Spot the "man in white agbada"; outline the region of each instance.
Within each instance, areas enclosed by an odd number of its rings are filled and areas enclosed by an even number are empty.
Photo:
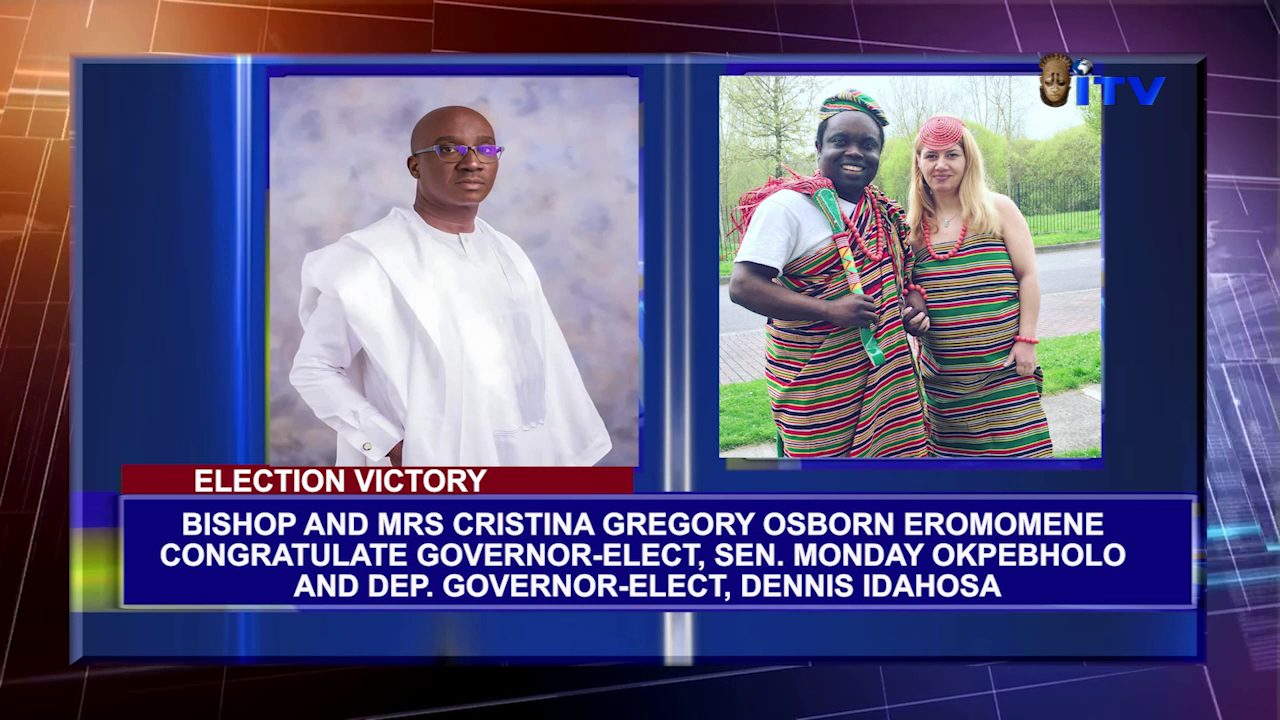
[[[595,464],[612,448],[603,422],[587,392],[531,262],[517,244],[476,216],[479,206],[493,187],[502,150],[487,119],[467,107],[442,107],[427,114],[414,126],[407,166],[417,188],[413,209],[394,208],[386,217],[306,256],[303,263],[300,314],[304,331],[289,379],[318,417],[337,432],[337,465],[474,466],[575,466]]]

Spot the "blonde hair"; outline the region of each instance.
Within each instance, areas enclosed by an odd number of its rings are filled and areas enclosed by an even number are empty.
[[[975,138],[968,128],[962,126],[959,146],[966,160],[965,172],[961,179],[958,194],[961,205],[961,217],[969,233],[998,232],[1000,228],[1000,221],[994,205],[993,193],[987,187],[983,158]],[[936,204],[932,192],[928,187],[919,166],[919,158],[924,149],[921,135],[917,134],[911,166],[907,219],[913,241],[922,242],[921,226],[927,217],[936,218]]]

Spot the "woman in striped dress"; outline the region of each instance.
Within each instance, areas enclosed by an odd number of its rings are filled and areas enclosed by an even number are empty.
[[[914,261],[914,288],[925,294],[930,322],[929,331],[921,336],[920,369],[925,389],[931,453],[943,457],[1052,457],[1052,444],[1042,403],[1043,373],[1036,359],[1036,326],[1041,302],[1032,240],[1026,220],[1011,199],[986,187],[981,152],[971,133],[957,117],[939,116],[927,120],[916,137],[908,217]]]

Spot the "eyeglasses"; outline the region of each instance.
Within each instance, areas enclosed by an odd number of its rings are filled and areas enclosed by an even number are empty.
[[[471,151],[475,151],[478,160],[482,163],[491,163],[497,160],[505,149],[503,146],[491,145],[483,145],[471,146],[460,144],[438,144],[415,151],[411,155],[416,155],[428,152],[433,152],[443,161],[447,163],[457,163]]]

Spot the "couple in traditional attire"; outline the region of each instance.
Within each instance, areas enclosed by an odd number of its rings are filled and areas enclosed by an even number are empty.
[[[780,457],[1052,457],[1052,445],[1041,401],[1043,377],[1035,352],[1040,296],[1032,241],[1025,219],[1011,200],[986,188],[980,150],[961,120],[946,115],[928,119],[915,139],[908,212],[871,184],[877,172],[888,119],[878,104],[864,93],[851,89],[823,101],[817,133],[818,173],[773,180],[743,196],[736,220],[742,239],[728,290],[733,301],[766,317],[766,376]],[[919,349],[914,353],[908,335],[914,336]]]

